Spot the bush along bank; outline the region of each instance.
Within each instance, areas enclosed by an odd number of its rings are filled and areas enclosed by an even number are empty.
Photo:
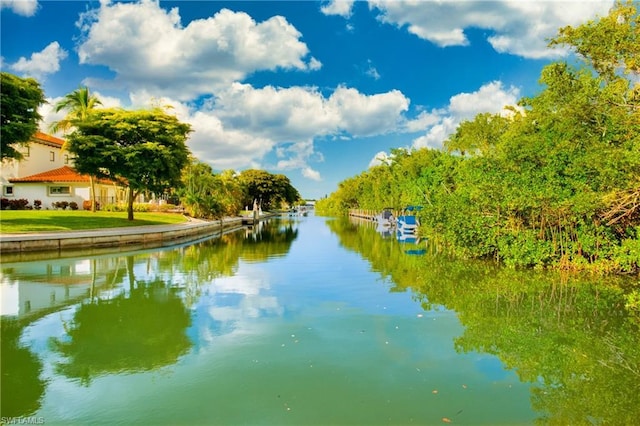
[[[608,16],[575,28],[564,27],[550,45],[567,45],[581,54],[585,62],[577,68],[562,62],[552,63],[543,69],[540,79],[544,89],[534,97],[521,99],[519,104],[499,114],[484,113],[462,123],[444,143],[444,149],[393,150],[388,161],[340,183],[338,190],[315,204],[318,214],[343,215],[351,208],[380,210],[388,206],[422,205],[420,234],[464,257],[497,259],[512,267],[548,267],[616,273],[638,274],[640,263],[640,84],[628,76],[640,72],[636,58],[640,55],[640,46],[636,29],[640,22],[637,5],[629,2],[616,4]]]

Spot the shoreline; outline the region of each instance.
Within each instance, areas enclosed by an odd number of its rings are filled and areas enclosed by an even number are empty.
[[[187,222],[167,225],[153,225],[134,227],[126,227],[86,230],[39,233],[0,234],[0,256],[3,262],[9,257],[17,258],[30,257],[23,255],[32,253],[39,255],[46,253],[81,252],[93,251],[97,249],[108,249],[119,248],[127,251],[136,248],[145,248],[160,247],[184,243],[231,230],[240,229],[244,226],[242,217],[229,217],[218,220],[208,221],[190,218]]]

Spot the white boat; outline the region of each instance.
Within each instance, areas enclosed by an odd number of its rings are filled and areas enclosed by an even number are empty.
[[[402,243],[415,244],[419,243],[419,239],[418,236],[412,233],[402,233],[400,230],[396,231],[396,239],[400,242]]]
[[[375,220],[379,227],[387,227],[389,228],[395,226],[396,222],[393,216],[391,209],[385,208],[381,213],[375,216]]]
[[[417,230],[419,224],[416,216],[412,215],[401,215],[396,218],[397,229],[399,233],[404,234],[415,234]]]

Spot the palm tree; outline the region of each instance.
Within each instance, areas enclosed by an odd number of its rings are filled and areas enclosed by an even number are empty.
[[[63,110],[67,110],[67,115],[62,119],[54,123],[50,126],[50,130],[55,133],[60,132],[66,133],[76,123],[81,122],[86,120],[91,110],[102,104],[100,100],[95,95],[91,95],[87,87],[81,87],[66,95],[62,100],[55,104],[54,109],[57,113]],[[94,176],[89,175],[90,181],[90,193],[91,209],[94,213],[96,210]],[[63,144],[63,149],[67,148]]]

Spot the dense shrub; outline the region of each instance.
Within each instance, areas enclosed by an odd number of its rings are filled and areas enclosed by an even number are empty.
[[[69,202],[67,201],[59,201],[57,202],[53,202],[52,204],[53,208],[57,209],[61,209],[64,210],[69,206]]]
[[[0,208],[3,210],[7,209],[9,207],[10,203],[9,204],[9,199],[5,198],[1,198],[0,201]]]
[[[179,208],[175,205],[166,203],[167,204],[142,203],[134,203],[133,208],[134,212],[164,212],[173,211]],[[112,204],[108,204],[103,207],[102,210],[112,212],[127,212],[127,205],[124,203],[114,203]]]
[[[29,200],[25,199],[2,199],[2,208],[4,209],[19,210],[23,210],[28,209]]]
[[[136,212],[147,212],[151,211],[151,207],[150,204],[146,203],[134,203],[133,206],[133,211]],[[124,210],[126,211],[126,205]]]
[[[72,210],[78,210],[78,205],[77,203],[72,201],[72,202],[69,203],[69,208]]]
[[[33,208],[36,210],[40,210],[42,207],[42,201],[40,200],[34,200],[33,204]]]
[[[101,209],[101,210],[109,212],[119,212],[126,211],[126,207],[127,206],[119,204],[112,203],[108,204],[105,204]]]

